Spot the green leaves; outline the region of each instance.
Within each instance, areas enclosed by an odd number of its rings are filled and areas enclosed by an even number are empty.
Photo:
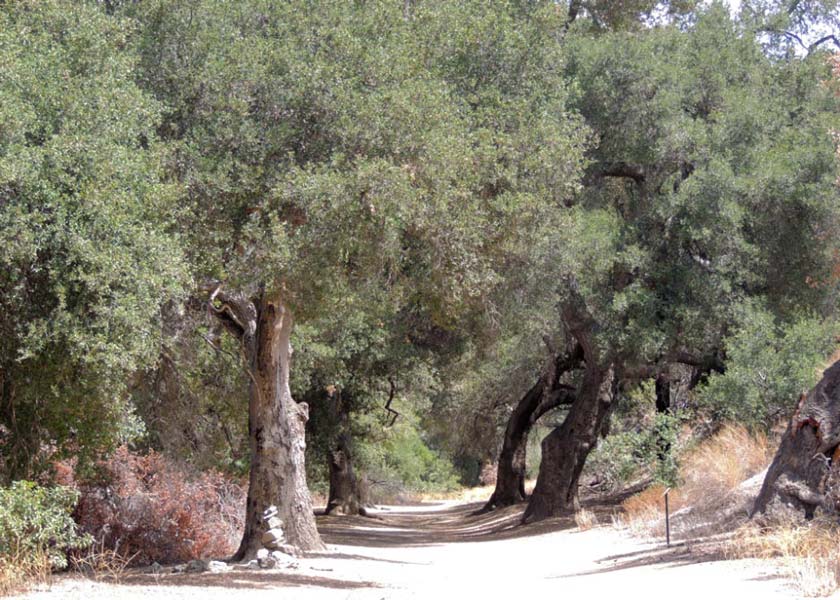
[[[17,3],[0,9],[0,127],[4,132],[0,146],[0,280],[4,292],[0,301],[0,367],[4,371],[3,386],[10,409],[4,410],[1,423],[22,440],[9,467],[14,476],[38,455],[41,443],[52,442],[60,449],[71,437],[92,451],[120,437],[120,423],[129,424],[122,387],[127,374],[155,359],[161,334],[160,304],[180,293],[184,279],[180,248],[170,230],[174,194],[171,186],[162,183],[161,148],[153,141],[159,106],[133,83],[134,58],[125,48],[128,23],[104,16],[95,6],[57,2]]]
[[[91,542],[89,535],[79,535],[71,515],[79,496],[78,491],[63,487],[44,487],[29,481],[17,481],[7,488],[0,487],[0,559],[22,562],[45,555],[53,569],[67,567],[67,550],[87,547]]]
[[[768,429],[791,414],[800,395],[812,387],[820,377],[820,367],[835,347],[837,325],[835,321],[811,316],[803,316],[788,324],[779,323],[770,312],[758,306],[747,305],[740,308],[738,323],[726,341],[727,368],[725,373],[711,375],[699,395],[700,405],[709,411],[716,421],[733,421],[753,427]]]
[[[763,53],[757,39],[732,19],[723,5],[698,10],[692,23],[684,29],[666,26],[634,33],[618,32],[593,37],[578,33],[570,39],[569,75],[576,79],[574,104],[597,133],[584,188],[578,197],[582,222],[603,211],[615,214],[613,226],[583,235],[577,226],[569,229],[569,248],[592,248],[591,257],[579,263],[593,266],[577,279],[588,283],[590,308],[609,329],[616,350],[630,356],[654,357],[675,346],[704,352],[717,344],[735,306],[747,297],[764,296],[783,319],[805,306],[820,310],[833,292],[825,274],[836,248],[827,236],[814,243],[814,231],[833,231],[837,222],[836,160],[830,134],[838,107],[823,83],[829,71],[819,58],[774,62]],[[611,239],[612,251],[604,252],[597,240]]]

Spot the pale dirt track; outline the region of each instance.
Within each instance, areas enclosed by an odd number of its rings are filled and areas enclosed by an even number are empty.
[[[606,526],[579,532],[572,523],[560,520],[523,527],[517,526],[521,508],[513,508],[478,517],[468,514],[479,505],[440,504],[417,507],[395,507],[377,512],[382,518],[319,517],[319,526],[330,549],[322,555],[302,559],[298,570],[254,571],[239,568],[224,574],[170,574],[159,576],[137,572],[128,574],[120,585],[94,582],[68,577],[59,579],[50,590],[31,593],[25,597],[40,600],[60,598],[133,600],[157,598],[256,599],[366,599],[517,598],[539,594],[555,598],[621,598],[668,599],[703,598],[708,600],[798,598],[795,588],[771,561],[726,561],[703,544],[677,543],[669,550],[661,543],[645,543]],[[609,521],[602,512],[601,521]]]

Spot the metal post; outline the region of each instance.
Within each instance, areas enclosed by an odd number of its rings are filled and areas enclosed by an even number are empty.
[[[669,508],[669,496],[670,488],[667,488],[664,494],[665,504],[665,512],[666,534],[666,546],[670,548],[670,531]]]

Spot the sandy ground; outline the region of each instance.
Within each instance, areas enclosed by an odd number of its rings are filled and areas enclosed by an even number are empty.
[[[772,561],[723,560],[710,544],[678,542],[666,549],[663,543],[643,542],[606,525],[580,532],[570,521],[559,520],[521,527],[516,525],[522,508],[512,508],[482,516],[469,515],[478,505],[442,503],[417,507],[394,507],[377,511],[379,518],[345,517],[319,517],[319,526],[330,549],[325,553],[302,559],[297,570],[252,571],[240,567],[224,574],[153,574],[134,572],[126,574],[120,584],[97,582],[71,577],[59,578],[49,590],[32,592],[24,597],[38,600],[61,598],[85,599],[100,598],[132,599],[167,598],[307,600],[372,599],[518,598],[525,594],[569,598],[703,598],[708,600],[800,598],[795,589]],[[599,518],[608,522],[608,514]]]

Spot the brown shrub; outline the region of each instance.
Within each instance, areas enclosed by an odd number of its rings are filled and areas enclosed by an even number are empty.
[[[132,564],[181,562],[198,558],[223,557],[234,553],[244,525],[245,491],[241,485],[231,481],[218,472],[190,473],[155,452],[140,456],[123,447],[99,465],[99,475],[96,480],[77,484],[81,494],[74,516],[83,531],[91,534],[100,548],[111,550],[123,557],[132,557]]]

